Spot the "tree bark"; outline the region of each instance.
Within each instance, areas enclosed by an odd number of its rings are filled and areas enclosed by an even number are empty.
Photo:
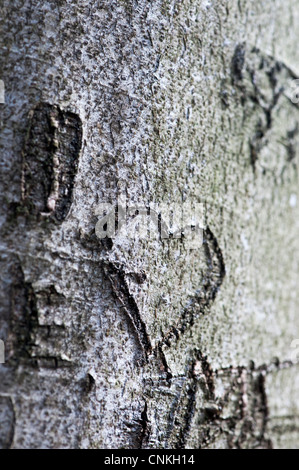
[[[81,0],[1,0],[1,78],[5,86],[5,103],[1,104],[1,270],[0,337],[5,343],[5,363],[0,365],[0,448],[277,448],[298,447],[299,421],[299,379],[295,348],[299,337],[298,171],[299,114],[292,86],[299,73],[297,39],[299,12],[297,0],[231,0],[155,0]],[[190,202],[204,205],[202,246],[191,246],[185,236],[138,236],[136,217],[148,219],[150,206],[155,205],[159,230],[163,222],[159,207],[177,209]],[[103,202],[114,208],[123,197],[125,210],[139,207],[139,213],[128,213],[127,238],[119,230],[102,240],[96,232]],[[118,205],[117,222],[122,214]]]

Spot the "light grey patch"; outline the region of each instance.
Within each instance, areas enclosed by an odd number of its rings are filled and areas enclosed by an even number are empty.
[[[5,345],[3,340],[0,340],[0,364],[6,363],[5,362]]]

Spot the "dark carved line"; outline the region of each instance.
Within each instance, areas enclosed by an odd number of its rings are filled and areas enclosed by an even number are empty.
[[[192,326],[199,315],[204,315],[215,299],[221,285],[225,276],[225,266],[222,253],[217,241],[217,240],[208,226],[203,235],[203,245],[205,253],[207,268],[203,277],[203,284],[194,297],[190,301],[188,306],[183,311],[180,319],[176,325],[172,326],[170,330],[160,343],[170,347],[171,340],[176,340],[188,329]]]
[[[130,292],[126,281],[125,274],[122,268],[115,266],[112,262],[104,263],[104,271],[111,284],[113,290],[116,296],[120,301],[131,321],[136,331],[146,359],[152,351],[152,348],[145,324],[141,317],[138,306],[136,303],[134,298]]]
[[[149,421],[147,413],[147,402],[145,402],[145,405],[143,410],[141,414],[141,418],[140,422],[141,428],[141,432],[139,438],[139,448],[142,448],[143,444],[147,439],[149,434]]]

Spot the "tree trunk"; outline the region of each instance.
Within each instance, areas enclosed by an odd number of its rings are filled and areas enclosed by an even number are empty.
[[[0,448],[276,448],[299,447],[299,379],[296,355],[299,335],[298,262],[298,165],[299,118],[295,80],[299,73],[299,51],[297,44],[299,13],[297,0],[232,0],[155,0],[83,0],[1,0],[1,76],[5,89],[5,103],[1,105],[1,266],[0,337],[5,346],[5,363],[0,365]],[[169,223],[166,211],[179,211],[189,203],[203,208],[202,226],[191,230]],[[116,211],[116,231],[110,233],[112,216],[103,211],[104,204]],[[150,236],[141,232],[141,221],[151,223]]]

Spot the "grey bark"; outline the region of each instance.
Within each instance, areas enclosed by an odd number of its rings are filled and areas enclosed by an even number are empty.
[[[1,105],[1,269],[0,338],[5,341],[6,363],[0,365],[0,448],[275,448],[298,447],[299,423],[299,374],[293,343],[299,338],[298,299],[298,162],[299,116],[291,87],[299,73],[297,34],[299,23],[299,5],[297,0],[233,1],[63,0],[1,0],[1,78],[5,85],[5,103]],[[202,248],[192,250],[183,238],[127,238],[116,235],[101,242],[95,234],[100,202],[115,205],[119,194],[126,194],[127,200],[148,208],[149,203],[179,205],[189,200],[204,204],[205,214]]]

